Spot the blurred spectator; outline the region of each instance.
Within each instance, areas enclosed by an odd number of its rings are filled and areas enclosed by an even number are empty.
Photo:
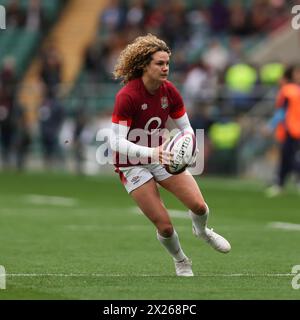
[[[171,48],[181,47],[186,41],[189,36],[189,30],[186,17],[186,13],[184,4],[181,0],[177,0],[172,2],[168,7],[166,6],[164,7],[165,11],[165,14],[162,20],[161,28],[160,33],[163,38],[168,42]]]
[[[270,7],[270,13],[271,19],[269,20],[268,29],[271,31],[282,26],[284,23],[290,19],[290,6],[291,8],[293,4],[296,4],[295,1],[275,0],[271,0],[269,1]],[[298,3],[300,3],[299,0]]]
[[[86,50],[85,59],[85,64],[90,76],[92,82],[97,81],[113,81],[112,76],[112,72],[115,61],[119,54],[119,53],[126,44],[126,38],[120,33],[114,33],[109,40],[105,40],[103,41],[99,40],[94,43]]]
[[[50,46],[46,47],[42,53],[41,62],[41,66],[40,75],[43,85],[44,83],[45,88],[50,96],[54,96],[57,94],[58,86],[61,82],[62,72],[62,64],[61,57],[55,46],[51,44]]]
[[[84,156],[85,146],[84,131],[88,122],[88,116],[86,110],[86,108],[82,107],[75,111],[75,124],[73,136],[73,145],[75,160],[76,167],[76,171],[79,175],[80,174],[84,173],[83,166],[84,160],[85,160]]]
[[[155,7],[154,5],[145,20],[145,27],[146,31],[155,34],[159,35],[162,29],[163,24],[169,11],[170,3],[165,2],[163,1],[159,1]]]
[[[261,82],[263,85],[272,86],[277,86],[278,83],[282,77],[284,72],[284,66],[282,63],[276,62],[265,63],[260,69],[259,72]]]
[[[245,63],[240,63],[229,67],[225,75],[225,83],[228,91],[227,94],[228,103],[231,104],[235,111],[244,111],[249,109],[252,105],[254,101],[253,100],[255,97],[255,91],[254,91],[257,80],[257,74],[256,69],[249,65]]]
[[[235,36],[231,36],[229,39],[229,49],[228,47],[229,58],[228,65],[231,65],[236,64],[245,60],[247,59],[244,56],[241,37]],[[225,70],[224,68],[223,72]]]
[[[208,48],[205,52],[203,56],[203,60],[205,64],[215,72],[218,73],[223,71],[227,66],[229,62],[229,55],[228,50],[227,50],[222,46],[218,40],[214,39],[209,43],[209,47]]]
[[[273,117],[268,124],[269,129],[270,131],[276,129],[275,134],[277,141],[281,144],[280,154],[280,158],[276,180],[274,185],[267,189],[266,194],[271,197],[276,196],[281,193],[286,183],[288,176],[291,172],[296,172],[298,181],[297,182],[299,190],[300,192],[300,107],[300,66],[295,66],[286,70],[282,84],[282,85],[278,93],[276,104],[276,111]]]
[[[269,0],[254,0],[253,4],[250,8],[250,12],[249,16],[251,28],[251,32],[255,32],[256,33],[266,31],[269,23],[271,19],[270,12]]]
[[[26,15],[26,23],[25,23],[27,31],[44,31],[46,27],[47,26],[45,17],[42,8],[41,4],[41,0],[30,0],[28,4]]]
[[[114,31],[121,30],[125,23],[126,15],[126,11],[124,5],[122,5],[121,1],[117,0],[111,0],[107,6],[103,11],[101,14],[100,21],[100,26],[102,29],[101,31],[105,34],[110,35]]]
[[[12,157],[11,159],[12,153],[12,147],[14,130],[13,119],[13,105],[10,101],[6,95],[5,90],[4,91],[1,83],[0,88],[0,143],[2,159],[2,164],[5,169],[11,165]]]
[[[189,68],[191,67],[189,62],[187,60],[184,51],[176,50],[175,49],[172,55],[171,70],[172,68],[172,81],[174,82],[183,83],[186,77],[186,73]]]
[[[85,66],[87,71],[90,76],[90,81],[93,82],[101,81],[106,80],[109,76],[110,75],[106,72],[106,68],[105,66],[107,55],[108,55],[110,50],[109,45],[107,42],[101,41],[98,37],[87,49],[85,53]]]
[[[17,83],[16,70],[15,59],[9,56],[4,59],[2,69],[0,73],[0,80],[2,84],[3,89],[7,98],[10,102],[10,104],[12,104],[16,91]]]
[[[209,131],[209,135],[213,150],[209,159],[209,171],[214,173],[223,174],[237,174],[237,154],[239,142],[241,135],[241,128],[238,122],[234,120],[224,118],[219,121],[212,124]]]
[[[19,28],[24,26],[25,20],[25,16],[20,4],[19,0],[10,0],[7,6],[6,15],[6,19],[7,27],[10,28]]]
[[[236,1],[231,5],[230,10],[230,32],[234,35],[241,36],[245,36],[249,34],[252,30],[250,28],[248,13],[247,12],[240,2]]]
[[[11,58],[6,58],[4,62],[3,67],[0,73],[0,138],[0,142],[2,158],[3,166],[7,167],[11,165],[12,157],[12,152],[14,129],[14,106],[16,89],[17,81],[16,83],[15,66],[15,61]]]
[[[191,125],[195,132],[198,128],[204,130],[204,163],[205,171],[208,164],[208,161],[210,157],[212,150],[212,146],[211,141],[208,134],[211,127],[214,124],[216,117],[215,113],[216,109],[215,107],[209,104],[202,103],[200,104],[196,104],[194,110],[193,114],[190,117],[190,121]]]
[[[45,168],[52,169],[55,164],[62,163],[62,156],[60,147],[59,142],[59,136],[60,132],[64,119],[65,115],[65,111],[63,107],[57,99],[52,93],[48,91],[39,113],[41,142],[42,146]]]
[[[214,0],[210,6],[209,8],[210,18],[210,26],[213,33],[218,33],[216,34],[224,33],[228,30],[230,13],[227,5],[225,0],[224,4],[224,0]]]
[[[198,41],[204,40],[199,36],[205,37],[210,34],[209,23],[208,25],[209,18],[207,13],[205,9],[200,7],[199,5],[191,10],[187,12],[186,11],[186,15],[187,23],[188,23],[191,34],[189,38],[191,39],[194,38],[198,38]]]
[[[199,63],[193,65],[189,72],[188,72],[185,80],[183,84],[183,94],[188,113],[193,114],[195,108],[195,104],[200,105],[198,104],[210,102],[215,98],[216,94],[216,88],[215,90],[216,83],[216,79],[213,74],[210,73],[206,65],[201,61],[197,62]]]
[[[109,53],[106,57],[105,64],[105,72],[110,75],[109,78],[112,78],[112,74],[114,66],[116,62],[116,60],[119,55],[121,51],[126,45],[126,36],[125,38],[123,34],[115,34],[110,38],[109,45]]]
[[[32,141],[31,136],[29,124],[26,115],[25,109],[18,104],[15,109],[15,125],[14,144],[14,148],[16,164],[16,168],[20,171],[24,170],[26,166],[26,161],[30,145]]]
[[[149,9],[148,5],[145,0],[134,0],[131,5],[128,9],[128,11],[126,15],[126,24],[133,27],[137,27],[142,28],[145,21],[145,19],[149,11]]]
[[[215,107],[209,104],[201,104],[197,105],[196,104],[195,110],[193,114],[190,118],[191,125],[194,130],[201,129],[203,129],[206,136],[208,136],[208,131],[209,133],[210,128],[215,121],[216,117],[215,112]]]

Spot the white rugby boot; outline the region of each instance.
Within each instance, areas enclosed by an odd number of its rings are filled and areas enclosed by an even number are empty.
[[[278,186],[279,185],[274,185],[272,186],[271,186],[265,190],[265,193],[266,197],[271,198],[279,196],[282,192],[282,187]]]
[[[193,233],[196,237],[201,238],[205,241],[212,247],[216,250],[223,253],[227,253],[231,250],[231,246],[229,242],[223,237],[215,232],[211,229],[205,228],[205,232],[199,233],[197,233],[195,228],[193,225]]]
[[[190,277],[194,276],[191,266],[192,266],[192,261],[187,258],[181,261],[174,261],[175,263],[175,267],[177,277],[178,276]]]

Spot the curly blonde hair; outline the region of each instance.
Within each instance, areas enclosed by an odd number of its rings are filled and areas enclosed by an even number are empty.
[[[143,73],[144,68],[150,63],[152,59],[152,55],[156,52],[160,51],[164,51],[171,55],[171,51],[170,50],[164,41],[151,34],[144,36],[139,36],[121,52],[117,62],[114,68],[113,74],[115,79],[121,79],[124,84],[128,83],[128,81],[141,77]]]

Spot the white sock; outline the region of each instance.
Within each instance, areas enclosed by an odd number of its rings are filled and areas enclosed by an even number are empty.
[[[173,258],[173,259],[177,261],[181,261],[187,258],[182,249],[180,244],[177,232],[176,232],[174,228],[174,231],[171,237],[166,238],[162,236],[157,232],[157,238],[160,242],[163,245]]]
[[[197,234],[205,233],[206,231],[207,224],[209,213],[209,209],[207,205],[208,204],[205,204],[207,209],[205,214],[201,215],[197,215],[190,210],[189,211],[192,221],[193,225],[196,230]]]

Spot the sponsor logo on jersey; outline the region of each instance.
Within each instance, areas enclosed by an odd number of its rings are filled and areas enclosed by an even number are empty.
[[[148,107],[149,106],[145,103],[141,105],[141,109],[144,110],[146,110]]]
[[[161,98],[161,106],[164,110],[165,109],[168,107],[168,98],[165,96]]]

